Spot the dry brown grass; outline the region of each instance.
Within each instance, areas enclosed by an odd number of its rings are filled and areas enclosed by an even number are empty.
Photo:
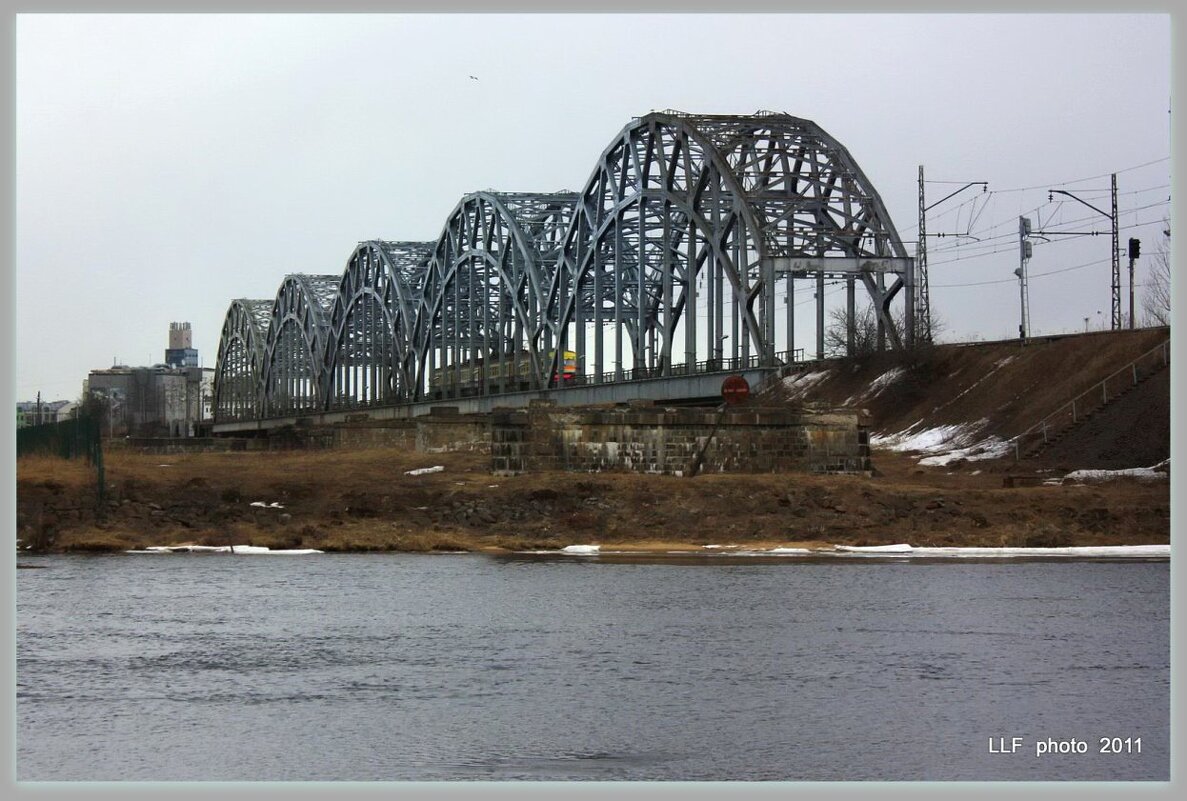
[[[26,482],[43,485],[50,489],[57,487],[75,490],[94,486],[96,479],[96,469],[84,459],[64,459],[53,456],[37,455],[26,455],[19,458],[16,463],[16,471],[18,482]]]
[[[27,458],[18,465],[18,524],[22,539],[46,550],[91,551],[178,544],[266,546],[273,549],[314,548],[329,551],[486,551],[553,550],[572,544],[600,544],[606,550],[700,551],[706,543],[760,548],[907,543],[915,545],[1037,545],[1071,538],[1067,544],[1131,544],[1169,541],[1169,492],[1166,482],[1004,489],[1001,473],[920,469],[907,456],[874,454],[881,473],[873,477],[784,474],[704,474],[693,479],[651,475],[547,473],[494,477],[489,472],[488,458],[478,454],[416,454],[392,448],[361,451],[249,452],[164,456],[121,451],[108,460],[109,502],[97,510],[86,463]],[[406,470],[441,464],[445,471],[409,477]],[[251,501],[280,502],[284,508],[252,508]]]

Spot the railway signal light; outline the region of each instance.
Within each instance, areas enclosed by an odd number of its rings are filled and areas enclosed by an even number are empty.
[[[1136,238],[1130,238],[1128,242],[1128,253],[1130,259],[1135,259],[1140,257],[1140,239]]]

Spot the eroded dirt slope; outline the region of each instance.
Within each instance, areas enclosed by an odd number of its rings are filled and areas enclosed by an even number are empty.
[[[909,429],[983,422],[978,435],[1009,439],[1168,339],[1168,328],[1129,331],[1092,333],[1031,342],[966,345],[939,345],[912,357],[886,353],[856,360],[830,362],[784,378],[782,394],[793,400],[859,407],[869,411],[872,431],[889,435]],[[1169,456],[1169,370],[1151,379],[1101,413],[1097,422],[1043,456],[1043,465],[1068,464],[1069,468],[1150,466]]]

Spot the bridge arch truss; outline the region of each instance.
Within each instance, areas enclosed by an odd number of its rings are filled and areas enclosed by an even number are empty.
[[[571,193],[527,194],[479,192],[465,196],[450,215],[435,248],[426,277],[422,314],[414,336],[421,367],[418,386],[431,394],[458,394],[545,388],[549,382],[550,353],[558,332],[547,311],[548,296],[554,280],[560,247],[571,220],[577,196]]]
[[[411,338],[423,296],[423,285],[434,243],[371,241],[360,243],[348,261],[329,314],[324,365],[328,409],[344,409],[402,401],[414,397],[418,362]]]
[[[214,412],[216,419],[236,421],[254,419],[260,416],[262,406],[261,385],[265,347],[272,301],[256,299],[237,299],[232,302],[225,317],[221,335],[214,378]]]
[[[789,360],[794,352],[795,279],[816,278],[818,353],[823,357],[824,279],[842,279],[847,287],[847,319],[854,320],[854,289],[860,282],[876,308],[880,336],[898,348],[909,342],[910,304],[905,304],[907,332],[899,332],[889,309],[893,298],[912,284],[912,265],[876,191],[844,147],[813,123],[787,115],[715,116],[659,112],[632,121],[604,151],[583,192],[565,244],[553,296],[561,329],[593,381],[618,381],[633,374],[667,375],[703,360],[772,363]]]
[[[235,300],[225,318],[215,378],[216,420],[230,421],[549,387],[568,380],[595,384],[749,365],[771,367],[796,359],[796,293],[815,294],[816,355],[824,356],[826,282],[843,284],[852,350],[856,291],[862,288],[876,312],[879,348],[913,345],[913,266],[878,193],[846,148],[813,122],[784,114],[698,115],[663,110],[631,120],[605,148],[580,192],[531,193],[475,192],[464,196],[450,213],[436,242],[360,241],[341,275],[288,275],[272,301]],[[890,304],[903,297],[901,331]]]
[[[264,410],[268,416],[282,416],[296,413],[320,411],[324,408],[324,390],[327,383],[324,370],[330,311],[338,294],[341,276],[296,274],[287,276],[282,283],[272,307],[264,356],[264,367],[262,375]]]

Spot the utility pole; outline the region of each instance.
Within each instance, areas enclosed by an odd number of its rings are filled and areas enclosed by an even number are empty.
[[[1031,233],[1032,227],[1030,219],[1020,216],[1019,221],[1020,253],[1020,266],[1014,272],[1019,279],[1020,297],[1020,322],[1019,331],[1021,344],[1025,346],[1029,333],[1029,312],[1027,264],[1032,254],[1032,244],[1027,238]]]
[[[1129,272],[1129,329],[1135,329],[1134,278],[1134,262],[1140,255],[1140,239],[1136,238],[1130,238],[1128,242]]]
[[[987,191],[987,181],[972,181],[930,205],[925,204],[924,175],[924,166],[919,164],[918,173],[918,241],[916,251],[914,310],[916,342],[931,343],[933,338],[930,309],[930,302],[928,281],[926,233],[926,212],[972,186],[981,186],[983,192]],[[946,236],[943,232],[937,236]]]
[[[1116,175],[1114,172],[1111,176],[1111,200],[1112,266],[1112,305],[1113,329],[1118,331],[1121,327],[1121,291],[1120,268],[1120,252],[1119,248],[1117,186]]]
[[[1111,326],[1113,330],[1121,329],[1121,292],[1117,189],[1116,172],[1111,177],[1111,213],[1107,213],[1070,192],[1063,190],[1049,189],[1049,201],[1053,200],[1053,194],[1065,195],[1095,211],[1109,219],[1111,223],[1111,299],[1112,303]],[[1039,233],[1046,235],[1097,235],[1097,231],[1077,232],[1044,231]]]
[[[932,342],[927,260],[926,235],[926,212],[924,182],[924,166],[919,164],[918,171],[918,241],[916,249],[916,277],[915,341]]]

